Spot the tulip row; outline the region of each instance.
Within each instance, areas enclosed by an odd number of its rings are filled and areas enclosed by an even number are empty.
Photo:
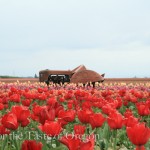
[[[36,83],[32,84],[28,82],[23,84],[18,82],[17,83],[11,84],[0,83],[0,149],[3,150],[7,149],[18,150],[45,150],[49,149],[90,150],[129,150],[127,149],[145,150],[150,147],[150,86],[134,84],[136,85],[113,85],[97,84],[95,88],[91,86],[75,85],[74,84],[58,85],[52,84],[48,87],[43,83]]]

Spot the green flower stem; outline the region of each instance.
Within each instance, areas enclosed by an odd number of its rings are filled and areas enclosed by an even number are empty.
[[[150,128],[150,116],[149,114],[147,119],[148,123],[148,127]]]
[[[113,144],[113,150],[116,150],[117,140],[117,129],[113,131],[113,141],[114,139]]]
[[[110,128],[109,128],[107,123],[104,124],[103,134],[103,138],[105,138],[106,142],[105,140],[106,146],[105,145],[106,149],[107,150],[108,149],[110,141],[111,134],[109,133],[111,133]]]
[[[61,146],[60,145],[60,141],[59,143],[58,139],[55,140],[56,146],[57,147]]]

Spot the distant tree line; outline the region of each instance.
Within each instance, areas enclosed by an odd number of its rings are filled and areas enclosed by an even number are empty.
[[[0,77],[1,78],[21,78],[19,77],[13,76],[3,75],[1,76]]]
[[[24,77],[14,76],[4,75],[0,75],[0,78],[38,78],[37,74],[33,75],[35,76],[30,76]]]

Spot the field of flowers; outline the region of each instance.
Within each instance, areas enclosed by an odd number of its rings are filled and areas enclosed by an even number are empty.
[[[131,150],[150,150],[150,84],[130,84],[126,85],[121,83],[117,84],[96,84],[95,89],[91,86],[83,86],[82,84],[76,85],[72,84],[56,85],[52,84],[48,87],[43,83],[18,83],[20,82],[12,83],[4,83],[0,82],[0,150],[56,150]]]

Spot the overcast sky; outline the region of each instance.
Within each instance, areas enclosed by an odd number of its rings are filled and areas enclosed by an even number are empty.
[[[39,71],[45,69],[55,69],[64,70],[73,69],[81,64],[85,65],[89,69],[93,70],[99,73],[105,73],[107,77],[150,77],[150,0],[0,0],[0,75],[30,76],[34,76],[35,72],[37,75]]]

